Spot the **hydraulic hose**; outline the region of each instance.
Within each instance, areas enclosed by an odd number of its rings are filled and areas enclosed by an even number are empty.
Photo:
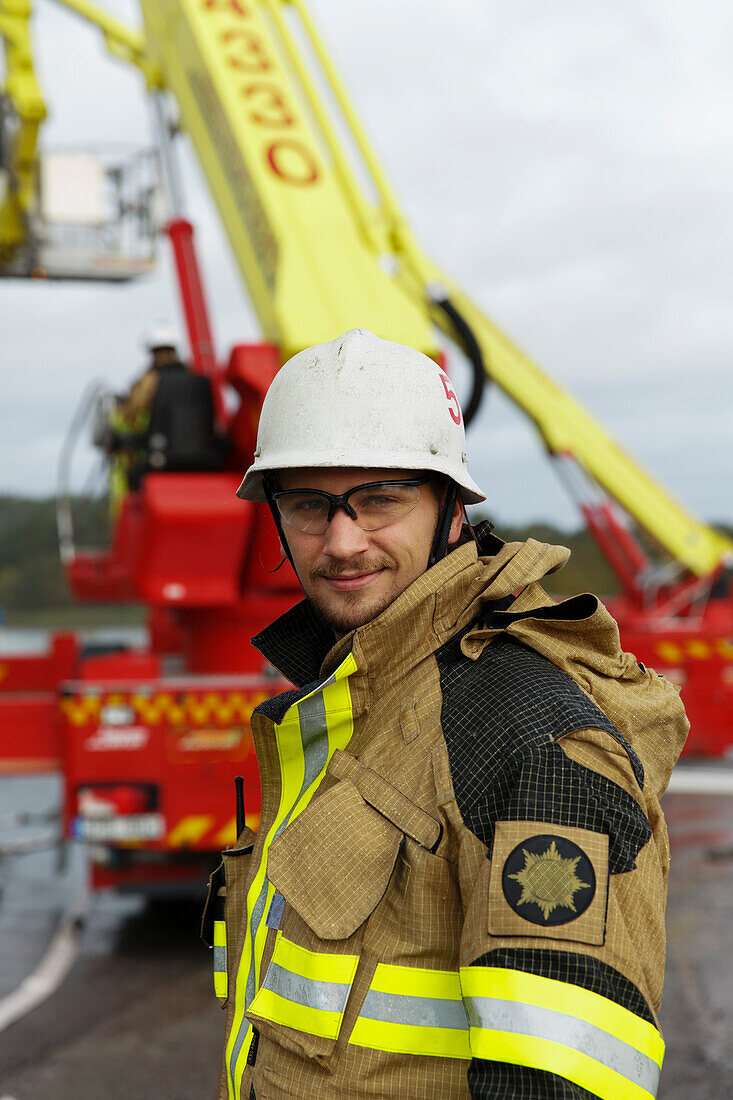
[[[463,411],[465,427],[469,426],[479,409],[489,379],[482,351],[469,324],[447,296],[444,289],[435,287],[430,292],[431,301],[444,312],[450,321],[457,337],[457,341],[471,363],[473,373],[471,394]]]

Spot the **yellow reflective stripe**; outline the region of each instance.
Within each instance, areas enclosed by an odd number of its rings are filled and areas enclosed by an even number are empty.
[[[462,1030],[419,1026],[382,1021],[358,1017],[349,1039],[350,1044],[382,1051],[415,1055],[426,1055],[470,1060],[471,1056],[468,1029]]]
[[[353,654],[349,653],[345,659],[331,675],[331,682],[324,688],[318,687],[300,698],[288,710],[279,724],[274,725],[276,730],[282,730],[292,725],[299,725],[299,706],[319,693],[323,695],[328,720],[329,736],[333,727],[330,719],[342,714],[348,716],[348,723],[350,727],[349,740],[353,727],[353,718],[350,692],[347,678],[357,670],[357,665]],[[334,748],[343,746],[336,744]],[[329,750],[329,760],[332,751]],[[296,750],[300,747],[295,745]]]
[[[603,1030],[638,1050],[661,1067],[664,1054],[665,1045],[657,1028],[630,1011],[601,995],[575,985],[515,970],[489,967],[466,967],[460,969],[460,979],[464,997],[491,997],[524,1003],[573,1016]]]
[[[214,987],[215,997],[226,998],[228,994],[228,983],[226,941],[226,925],[224,920],[214,920],[213,944],[214,966]]]
[[[278,932],[272,959],[262,983],[249,1008],[252,1014],[296,1029],[300,1031],[330,1039],[337,1039],[359,958],[352,955],[336,955],[314,952],[299,946],[286,939]]]
[[[454,1058],[467,1060],[471,1058],[468,1022],[465,1015],[458,972],[426,969],[379,963],[368,993],[349,1040],[350,1044],[396,1053]]]
[[[349,653],[332,675],[332,679],[324,689],[317,688],[291,707],[280,724],[273,724],[281,777],[281,793],[278,811],[265,839],[260,863],[247,896],[247,927],[244,944],[237,968],[234,1015],[225,1054],[229,1100],[238,1099],[247,1062],[249,1025],[244,1016],[246,1010],[247,979],[252,962],[255,968],[256,987],[260,986],[260,970],[267,932],[266,922],[262,918],[255,930],[253,943],[250,921],[256,902],[265,886],[269,846],[288,817],[291,821],[307,806],[324,775],[327,764],[336,748],[345,749],[353,734],[353,717],[348,677],[358,669],[353,655]],[[300,733],[298,705],[319,692],[322,693],[326,717],[328,745],[327,758],[320,771],[304,792],[305,760]],[[268,881],[262,914],[267,913],[275,890]]]
[[[441,971],[379,963],[369,989],[379,992],[455,1000],[460,1000],[462,996],[460,977],[457,971]]]
[[[652,1094],[588,1055],[559,1043],[533,1036],[471,1028],[471,1052],[477,1057],[548,1071],[573,1082],[603,1100],[650,1100]]]
[[[293,973],[308,979],[350,985],[353,981],[360,956],[329,954],[310,951],[286,939],[278,931],[272,961]]]
[[[267,934],[267,927],[263,918],[256,929],[253,943],[250,925],[250,917],[261,892],[265,889],[267,858],[270,845],[295,802],[302,787],[305,765],[301,744],[296,730],[290,733],[294,721],[287,719],[296,708],[290,708],[283,723],[273,725],[281,774],[281,793],[278,811],[265,839],[261,861],[247,895],[246,912],[247,928],[242,953],[239,961],[235,991],[235,1012],[226,1051],[227,1076],[229,1100],[237,1100],[241,1091],[241,1081],[245,1071],[249,1045],[247,1034],[250,1026],[244,1017],[246,1009],[247,980],[253,959],[256,972],[256,985],[259,986],[261,961]],[[268,911],[275,888],[267,883],[262,915]],[[239,1040],[239,1049],[232,1072],[232,1061]]]
[[[470,1059],[469,1033],[462,1000],[458,973],[379,964],[359,1017],[349,1039],[350,1044],[396,1053]],[[291,942],[278,933],[270,967],[250,1008],[252,1014],[315,1036],[331,1039],[338,1037],[348,995],[359,961],[359,956],[325,954],[308,950]],[[291,975],[303,982],[313,982],[312,988],[289,980]],[[340,1011],[329,1011],[324,1007],[330,1003],[340,1007]],[[435,1026],[435,1021],[449,1023],[453,1026]],[[462,1021],[460,1027],[454,1026],[456,1020]]]
[[[328,1039],[337,1039],[340,1027],[343,1013],[326,1011],[303,1005],[285,998],[270,990],[263,987],[258,992],[252,1006],[253,1011],[264,1018],[312,1035]]]

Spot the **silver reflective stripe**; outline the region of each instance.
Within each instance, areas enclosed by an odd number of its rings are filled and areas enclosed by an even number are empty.
[[[329,742],[325,704],[322,692],[334,679],[333,675],[323,683],[315,694],[302,700],[297,705],[303,752],[305,759],[305,773],[301,792],[305,791],[319,773],[327,765]]]
[[[253,907],[250,922],[252,942],[254,943],[257,931],[264,915],[269,880],[265,877],[262,887]],[[255,958],[253,952],[247,979],[245,1004],[249,1005],[255,994]]]
[[[345,1008],[351,986],[347,984],[328,982],[304,977],[287,970],[275,962],[270,962],[262,987],[288,1000],[305,1007],[342,1014]]]
[[[468,1025],[465,1009],[462,1001],[387,993],[370,990],[366,997],[359,1016],[379,1021],[438,1028],[468,1030]]]
[[[213,951],[213,960],[214,970],[218,972],[226,972],[227,968],[227,949],[225,945],[214,946]]]
[[[620,1074],[654,1096],[657,1092],[661,1068],[648,1056],[602,1029],[568,1014],[518,1002],[486,997],[471,997],[466,999],[469,1022],[474,1027],[526,1035],[547,1039],[582,1053]]]

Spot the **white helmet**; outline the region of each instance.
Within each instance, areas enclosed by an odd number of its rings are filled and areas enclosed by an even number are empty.
[[[143,337],[143,344],[146,350],[151,352],[158,349],[167,348],[176,349],[178,344],[178,335],[175,328],[171,324],[164,321],[159,321],[146,330]]]
[[[446,475],[460,487],[464,503],[471,504],[487,499],[468,473],[463,416],[447,375],[429,358],[413,348],[380,339],[366,329],[354,329],[329,342],[303,350],[285,363],[271,384],[262,407],[254,459],[236,494],[241,498],[264,502],[263,475],[282,469],[315,468],[357,468],[427,470]]]

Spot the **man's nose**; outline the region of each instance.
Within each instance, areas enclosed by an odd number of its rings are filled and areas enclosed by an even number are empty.
[[[356,522],[350,518],[344,510],[339,508],[335,512],[332,520],[329,524],[325,533],[323,550],[326,555],[343,559],[366,552],[369,547],[368,539],[365,531],[360,528]]]

